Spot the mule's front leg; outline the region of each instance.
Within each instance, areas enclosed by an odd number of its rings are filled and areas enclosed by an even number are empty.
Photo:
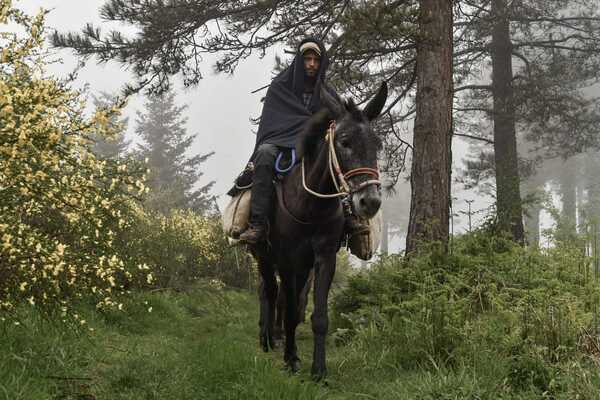
[[[336,263],[336,259],[335,252],[330,252],[324,255],[317,255],[315,262],[314,301],[314,310],[312,316],[312,327],[314,338],[313,362],[311,370],[314,379],[319,380],[325,377],[326,373],[326,359],[325,344],[328,327],[328,294],[335,271]]]

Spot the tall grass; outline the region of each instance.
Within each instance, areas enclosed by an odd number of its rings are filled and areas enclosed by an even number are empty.
[[[346,289],[336,296],[333,307],[339,342],[351,347],[347,364],[359,363],[373,374],[384,369],[407,373],[418,373],[419,380],[427,378],[420,393],[427,393],[440,386],[439,393],[426,398],[496,398],[504,396],[523,398],[546,396],[557,398],[593,398],[596,388],[600,387],[600,376],[597,371],[600,336],[597,314],[600,290],[600,282],[588,278],[588,261],[578,248],[564,246],[544,252],[515,246],[499,238],[477,233],[459,239],[453,255],[444,260],[424,255],[407,259],[397,256],[388,257],[369,271],[351,278]],[[461,382],[456,390],[445,389],[444,377]]]

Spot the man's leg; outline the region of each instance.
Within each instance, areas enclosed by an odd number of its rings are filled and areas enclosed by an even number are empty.
[[[251,209],[249,225],[248,229],[239,236],[241,242],[249,244],[255,244],[265,239],[267,222],[272,209],[273,180],[274,176],[274,166],[275,160],[280,150],[277,145],[269,144],[263,144],[258,147],[254,162],[254,170],[251,200]]]

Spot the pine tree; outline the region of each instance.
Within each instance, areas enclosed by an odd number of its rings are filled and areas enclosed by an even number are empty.
[[[419,35],[424,38],[419,42],[417,50],[417,74],[416,113],[413,144],[413,158],[411,178],[411,206],[406,245],[407,253],[416,252],[423,243],[439,242],[445,253],[449,239],[449,219],[451,176],[451,150],[453,95],[453,44],[452,34],[453,12],[452,2],[445,0],[420,0]]]
[[[92,152],[100,159],[117,159],[125,157],[132,140],[125,140],[125,133],[128,122],[128,118],[117,119],[116,117],[112,117],[109,123],[113,131],[120,132],[114,137],[109,139],[105,137],[97,135],[90,137],[93,143],[91,147]],[[96,109],[110,109],[118,100],[116,96],[103,92],[98,96],[93,96],[93,104]]]
[[[198,182],[203,174],[200,170],[200,165],[215,153],[213,152],[202,155],[189,156],[186,154],[197,135],[187,133],[185,126],[188,119],[181,114],[188,107],[175,105],[175,94],[169,91],[161,95],[150,97],[145,106],[145,111],[137,113],[137,126],[135,131],[142,138],[143,143],[138,146],[138,155],[143,159],[147,159],[150,172],[148,184],[151,190],[146,206],[166,214],[172,209],[190,209],[200,212],[207,212],[213,209],[212,198],[208,193],[215,181],[197,188]]]
[[[464,7],[460,23],[467,27],[458,41],[456,54],[462,57],[461,65],[483,71],[487,68],[486,59],[491,61],[492,77],[490,84],[468,84],[455,90],[470,93],[458,109],[459,113],[482,113],[493,122],[493,138],[484,135],[483,140],[493,145],[493,167],[496,184],[496,208],[499,229],[510,233],[515,240],[524,242],[522,211],[520,162],[517,150],[520,130],[522,143],[525,138],[534,143],[539,156],[542,151],[546,157],[567,156],[583,151],[588,147],[599,147],[600,143],[594,129],[594,121],[600,122],[600,110],[593,100],[586,98],[582,89],[597,80],[597,70],[600,63],[600,41],[595,33],[600,25],[600,9],[596,0],[523,0],[517,1],[491,0],[483,3],[467,1],[461,2]]]

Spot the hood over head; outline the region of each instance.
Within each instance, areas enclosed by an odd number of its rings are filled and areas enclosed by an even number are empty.
[[[321,106],[319,93],[326,77],[326,73],[329,66],[329,58],[323,44],[320,40],[309,37],[299,43],[294,59],[290,65],[276,76],[271,83],[266,95],[257,135],[256,147],[263,143],[269,143],[293,149],[297,135],[302,131],[303,125]],[[317,45],[320,55],[320,64],[314,85],[312,98],[309,105],[305,106],[302,99],[307,79],[304,64],[303,52]]]

